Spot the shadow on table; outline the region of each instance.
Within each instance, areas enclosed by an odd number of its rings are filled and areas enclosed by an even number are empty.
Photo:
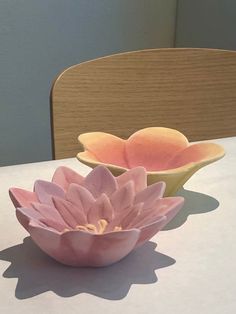
[[[219,205],[219,202],[214,198],[208,195],[188,190],[186,190],[182,188],[182,190],[181,188],[177,194],[177,195],[182,196],[185,198],[185,202],[184,206],[176,216],[175,218],[171,220],[169,224],[165,226],[166,227],[162,230],[169,230],[174,229],[179,227],[185,223],[189,215],[191,215],[205,213],[215,210]]]
[[[39,250],[29,237],[24,239],[24,243],[6,249],[0,252],[0,259],[6,261],[12,262],[8,269],[4,272],[3,277],[8,278],[19,278],[15,292],[15,296],[19,299],[26,299],[40,294],[47,291],[51,291],[62,297],[70,297],[82,293],[88,293],[105,299],[114,300],[118,300],[123,298],[127,295],[132,284],[146,284],[155,283],[158,279],[155,274],[155,270],[175,264],[175,259],[155,251],[156,244],[152,242],[148,242],[119,262],[111,266],[102,268],[79,268],[67,267],[58,263]]]

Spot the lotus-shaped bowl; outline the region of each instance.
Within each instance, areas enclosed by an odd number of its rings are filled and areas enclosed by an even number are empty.
[[[184,201],[182,197],[163,197],[166,183],[160,182],[147,187],[147,175],[144,168],[138,167],[128,171],[115,178],[105,166],[98,166],[85,177],[66,167],[59,167],[55,172],[51,182],[36,180],[33,192],[18,188],[11,188],[9,192],[16,209],[16,215],[19,221],[30,234],[34,242],[46,253],[63,264],[74,266],[91,266],[96,267],[108,265],[117,262],[128,254],[134,249],[147,241],[166,225],[176,214],[182,206]]]
[[[148,176],[148,185],[163,180],[166,184],[165,196],[174,195],[179,188],[199,169],[223,157],[225,153],[223,147],[214,143],[206,142],[190,144],[185,136],[177,130],[160,127],[150,127],[138,131],[125,140],[110,134],[101,132],[93,132],[81,134],[78,139],[84,148],[83,152],[78,153],[77,157],[80,161],[93,168],[98,165],[102,164],[109,168],[112,173],[116,176],[128,170],[138,166],[142,166],[146,169]]]

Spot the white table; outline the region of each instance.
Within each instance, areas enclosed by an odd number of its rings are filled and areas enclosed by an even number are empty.
[[[120,262],[110,267],[98,269],[83,269],[66,267],[54,261],[39,250],[31,241],[27,233],[16,220],[13,206],[8,198],[8,187],[16,186],[31,190],[36,178],[49,180],[57,166],[66,165],[85,174],[89,172],[89,168],[81,164],[75,159],[71,159],[5,167],[0,168],[0,269],[1,273],[0,282],[0,313],[4,314],[53,313],[69,313],[90,314],[111,313],[204,314],[231,314],[236,313],[236,137],[213,141],[223,145],[227,152],[225,158],[202,169],[192,177],[185,186],[186,190],[180,192],[186,199],[186,204],[183,210],[169,226],[168,231],[162,231],[149,242]]]

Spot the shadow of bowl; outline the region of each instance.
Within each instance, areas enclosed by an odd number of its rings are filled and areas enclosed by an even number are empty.
[[[206,213],[214,210],[219,206],[219,202],[214,198],[205,194],[197,192],[186,190],[182,188],[178,191],[177,195],[181,196],[185,198],[185,203],[183,207],[175,217],[165,226],[163,230],[169,230],[174,229],[179,227],[185,223],[189,215],[192,215]]]
[[[77,268],[65,266],[55,261],[42,252],[32,241],[28,236],[23,243],[6,249],[0,252],[0,260],[12,262],[3,275],[6,278],[19,278],[15,292],[16,299],[26,299],[38,295],[47,291],[51,291],[62,297],[70,297],[82,293],[86,293],[98,296],[98,297],[111,300],[118,300],[124,298],[128,293],[132,284],[150,284],[158,281],[155,270],[175,264],[175,259],[155,251],[157,245],[152,242],[148,242],[138,249],[129,254],[126,258],[115,264],[104,268]]]

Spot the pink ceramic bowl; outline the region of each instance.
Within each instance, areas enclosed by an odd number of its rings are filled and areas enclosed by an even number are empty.
[[[117,262],[139,246],[150,239],[170,221],[182,207],[184,201],[182,197],[162,198],[165,188],[165,183],[159,182],[147,187],[147,175],[144,168],[137,167],[115,178],[105,166],[97,166],[84,178],[69,168],[61,167],[57,169],[51,182],[36,180],[33,193],[19,188],[11,188],[9,192],[16,209],[17,218],[22,225],[30,234],[34,242],[46,253],[63,264],[74,266],[91,266],[95,267],[108,265]]]
[[[99,132],[84,133],[79,136],[79,140],[84,147],[84,152],[78,153],[77,158],[82,162],[92,167],[102,164],[109,168],[112,173],[117,176],[128,170],[138,166],[142,166],[147,170],[148,178],[148,185],[163,180],[166,184],[165,196],[174,195],[179,188],[199,169],[223,157],[225,153],[223,148],[219,144],[204,142],[190,145],[187,138],[183,134],[176,130],[162,127],[150,127],[138,131],[125,140],[107,133]]]

